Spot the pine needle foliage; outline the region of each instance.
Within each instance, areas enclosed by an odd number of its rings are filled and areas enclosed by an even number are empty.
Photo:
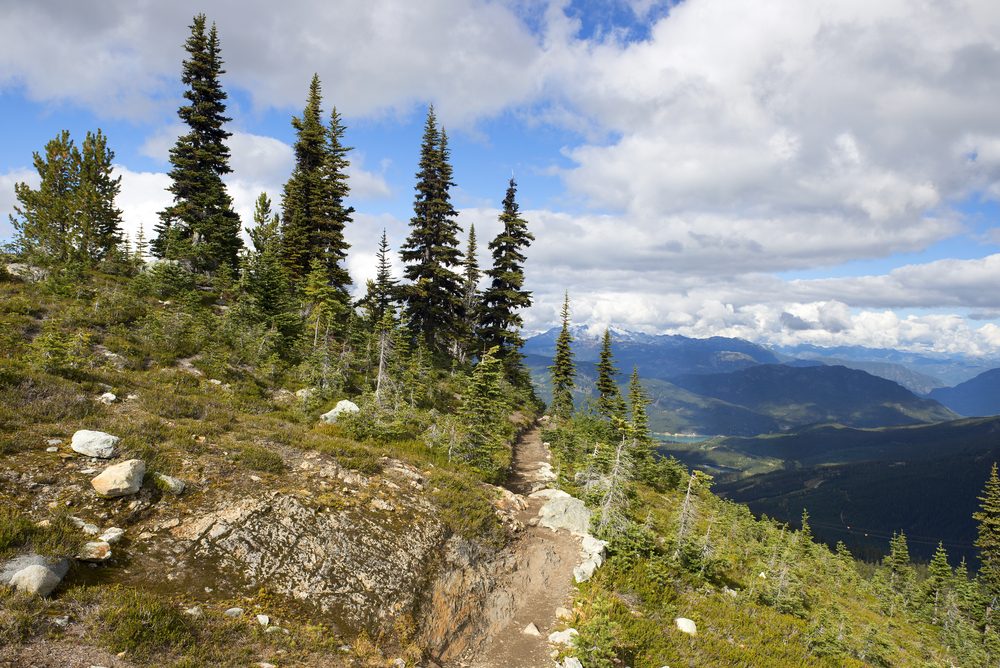
[[[569,320],[570,314],[568,292],[566,292],[560,314],[561,320],[561,330],[557,337],[553,364],[549,368],[552,385],[552,413],[560,419],[565,420],[572,416],[574,409],[574,405],[572,393],[575,386],[575,375],[576,371],[573,359],[572,344],[572,337],[569,327]]]
[[[222,88],[220,77],[224,72],[217,31],[214,24],[206,31],[206,15],[200,14],[194,18],[185,47],[188,55],[182,65],[182,82],[188,87],[183,94],[188,103],[179,108],[178,114],[190,131],[179,137],[170,152],[172,204],[160,212],[151,248],[156,257],[187,261],[195,270],[214,271],[223,265],[236,269],[238,253],[243,244],[239,235],[240,219],[234,210],[222,176],[231,172],[229,164],[230,154],[226,141],[231,135],[223,126],[231,119],[225,115],[227,94]]]

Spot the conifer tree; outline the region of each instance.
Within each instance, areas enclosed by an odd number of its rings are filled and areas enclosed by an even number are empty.
[[[122,211],[116,207],[115,200],[120,191],[121,177],[113,177],[113,161],[115,154],[107,145],[106,137],[99,128],[95,134],[88,131],[81,147],[79,180],[76,200],[78,239],[76,243],[78,252],[86,261],[101,260],[109,256],[124,241],[121,229]]]
[[[637,367],[634,366],[631,374],[629,386],[629,399],[632,428],[637,444],[648,445],[651,440],[648,416],[646,408],[650,402],[640,381]]]
[[[944,592],[952,580],[953,573],[948,561],[947,553],[943,547],[943,543],[939,542],[928,568],[928,577],[926,583],[928,597],[931,601],[934,621],[938,618],[939,611],[942,605]]]
[[[141,223],[137,232],[134,247],[134,252],[133,256],[136,262],[140,264],[144,262],[149,250],[149,245],[146,239],[144,225]]]
[[[309,271],[313,255],[311,244],[311,228],[323,199],[322,171],[325,159],[326,135],[322,122],[321,99],[321,86],[318,75],[313,74],[306,103],[301,117],[293,117],[291,123],[296,132],[296,140],[294,145],[295,165],[292,173],[284,187],[282,200],[283,242],[284,260],[290,276],[296,282],[301,281]]]
[[[73,251],[70,239],[70,231],[76,208],[76,194],[79,185],[80,167],[80,155],[68,131],[64,130],[46,144],[44,156],[34,152],[34,166],[39,176],[40,184],[37,190],[32,188],[26,183],[16,183],[15,194],[18,202],[14,207],[15,215],[9,217],[16,234],[16,245],[20,253],[39,263],[65,262]]]
[[[400,288],[411,327],[432,351],[442,353],[452,347],[458,329],[462,295],[461,277],[455,271],[460,259],[457,236],[457,214],[450,201],[450,189],[453,185],[446,134],[438,128],[436,117],[432,106],[428,111],[422,140],[414,204],[414,214],[410,221],[410,234],[401,248],[400,255],[405,264],[404,277],[410,282]]]
[[[385,229],[383,230],[376,255],[376,276],[373,281],[369,281],[366,294],[360,303],[370,311],[373,322],[378,323],[382,321],[384,315],[393,311],[392,305],[395,301],[396,285],[396,280],[392,277],[391,262],[389,255],[390,250]]]
[[[189,261],[197,270],[214,270],[223,264],[235,269],[242,242],[239,235],[240,222],[221,177],[232,171],[229,165],[230,153],[225,141],[231,134],[222,127],[231,119],[225,116],[227,94],[222,88],[219,78],[223,73],[218,34],[214,24],[206,33],[206,15],[195,16],[185,48],[189,56],[183,61],[182,82],[189,87],[183,95],[189,103],[179,108],[178,114],[190,130],[179,138],[170,153],[172,185],[167,189],[173,194],[173,203],[161,212],[152,246],[153,253],[158,257]]]
[[[290,289],[286,271],[281,261],[281,240],[279,218],[272,210],[270,200],[266,193],[261,193],[256,201],[254,215],[254,227],[248,231],[253,244],[253,250],[247,257],[244,281],[244,287],[257,317],[270,327],[274,327],[284,338],[292,337],[300,321],[290,296]]]
[[[466,430],[462,455],[468,462],[492,478],[500,472],[503,458],[501,454],[505,447],[503,431],[499,428],[508,413],[508,406],[504,396],[503,367],[501,362],[496,356],[496,349],[492,348],[483,354],[473,371],[467,391],[463,397],[461,413]]]
[[[478,327],[480,311],[480,295],[478,286],[481,276],[477,255],[477,243],[474,225],[470,225],[466,250],[461,263],[463,276],[461,314],[462,315],[461,342],[459,349],[459,360],[463,362],[469,347],[473,344],[471,340]]]
[[[485,273],[492,280],[483,295],[478,337],[484,347],[497,347],[511,378],[515,379],[523,375],[521,348],[524,344],[520,331],[524,323],[520,311],[531,306],[531,293],[524,289],[524,252],[534,237],[528,230],[526,221],[521,217],[516,199],[516,181],[512,178],[509,182],[499,220],[502,226],[501,230],[488,246],[492,252],[493,266]]]
[[[568,292],[566,292],[561,312],[561,331],[557,337],[553,365],[549,367],[552,385],[552,411],[555,416],[561,419],[567,419],[571,417],[574,409],[572,393],[575,386],[575,365],[573,361],[572,344],[572,336],[569,329],[569,309]]]
[[[352,220],[353,208],[345,204],[350,191],[347,170],[350,164],[347,155],[352,149],[344,144],[345,127],[335,106],[331,111],[329,124],[326,134],[327,142],[321,174],[324,187],[324,198],[321,208],[322,213],[312,231],[312,250],[319,255],[326,267],[333,288],[339,293],[344,304],[349,303],[349,290],[352,282],[345,265],[350,246],[345,238],[345,228]]]
[[[978,523],[978,536],[974,544],[979,548],[980,560],[979,579],[988,593],[990,599],[1000,598],[1000,482],[996,463],[994,463],[989,477],[979,498],[981,509],[972,515]],[[995,608],[996,604],[991,604],[990,609]]]
[[[597,367],[598,377],[596,385],[599,395],[597,401],[597,409],[599,414],[610,420],[615,418],[622,419],[625,413],[625,405],[614,377],[618,372],[613,363],[610,329],[606,329],[602,341],[602,346]]]

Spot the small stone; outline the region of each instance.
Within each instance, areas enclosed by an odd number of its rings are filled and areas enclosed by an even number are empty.
[[[682,632],[693,636],[697,634],[697,627],[694,621],[688,618],[678,617],[674,621],[678,630]]]
[[[522,631],[523,634],[531,636],[540,637],[541,634],[536,625],[532,622],[527,625]]]
[[[563,607],[558,607],[555,611],[555,615],[558,620],[569,620],[573,618],[573,613],[570,609]]]
[[[234,618],[241,617],[244,613],[244,609],[238,607],[234,607],[226,610],[223,614],[228,617]]]
[[[577,658],[573,657],[567,657],[563,659],[562,668],[583,668],[581,661]]]
[[[218,386],[220,386],[224,383],[220,380],[216,379],[209,379],[208,381],[209,383]]]
[[[53,618],[53,623],[57,626],[61,628],[66,628],[69,626],[70,620],[69,616],[58,616]]]
[[[256,619],[261,626],[266,627],[270,624],[270,619],[268,615],[264,614],[256,614]]]
[[[184,492],[186,485],[184,481],[178,478],[161,473],[156,473],[155,477],[158,484],[164,491],[174,495],[179,495]]]
[[[99,495],[106,497],[118,497],[137,493],[140,489],[145,472],[145,464],[142,460],[132,459],[109,467],[91,481],[92,486]]]
[[[59,447],[53,446],[51,446],[46,448],[46,452],[53,453],[58,452]]]
[[[395,658],[390,665],[394,668],[406,668],[406,663],[404,659],[400,658]]]
[[[111,548],[109,543],[104,541],[92,541],[84,544],[80,551],[77,555],[77,559],[88,562],[104,562],[111,558],[112,554]]]
[[[263,661],[256,664],[258,668],[276,668],[275,664],[267,663],[269,662],[263,662]]]
[[[285,630],[278,626],[269,626],[263,631],[268,634],[281,632]]]
[[[112,544],[119,542],[125,533],[124,529],[117,527],[110,527],[103,532],[99,537],[99,540]]]
[[[110,392],[106,392],[101,395],[98,399],[101,403],[108,405],[112,404],[116,402],[118,398],[114,393]]]
[[[57,438],[52,438],[54,439],[47,439],[45,443],[49,446],[58,446],[62,444],[62,440]]]
[[[199,606],[194,606],[184,610],[185,614],[197,618],[201,618],[204,614],[202,608]]]
[[[115,447],[119,441],[119,437],[108,434],[104,432],[87,430],[80,430],[74,433],[71,442],[71,449],[80,454],[93,457],[107,459],[113,457],[115,453]]]
[[[552,644],[557,644],[570,646],[572,645],[574,636],[578,635],[578,631],[573,628],[569,628],[562,631],[557,631],[548,635],[548,642]]]

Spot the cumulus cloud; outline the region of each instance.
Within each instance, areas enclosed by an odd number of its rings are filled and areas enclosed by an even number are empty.
[[[14,207],[17,202],[14,189],[15,184],[24,182],[35,188],[38,184],[38,175],[35,170],[26,168],[16,168],[0,174],[0,240],[13,237],[14,231],[13,227],[10,223],[9,216],[14,214]]]

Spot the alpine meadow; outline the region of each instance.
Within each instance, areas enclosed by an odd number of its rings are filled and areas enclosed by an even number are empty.
[[[147,5],[86,0],[62,7],[9,3],[0,10],[0,96],[5,124],[0,162],[0,668],[381,667],[385,668],[978,667],[1000,666],[1000,102],[1000,6],[981,0],[898,3],[706,0],[468,0],[315,2]]]

